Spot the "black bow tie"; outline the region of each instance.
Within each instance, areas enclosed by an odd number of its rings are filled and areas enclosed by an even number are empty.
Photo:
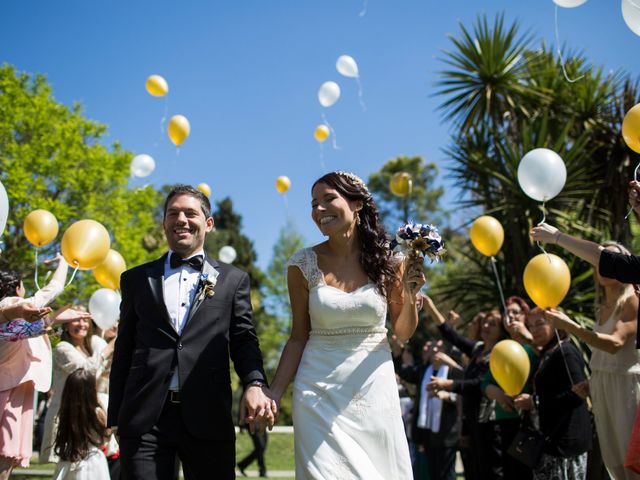
[[[191,267],[196,270],[202,270],[204,260],[202,255],[197,255],[187,259],[183,259],[174,253],[170,255],[170,268],[174,269],[178,268],[183,265],[187,265]]]

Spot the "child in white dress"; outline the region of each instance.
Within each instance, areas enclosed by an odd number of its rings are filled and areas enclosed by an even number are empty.
[[[95,376],[90,372],[84,369],[79,369],[68,375],[62,394],[61,405],[58,416],[58,426],[54,446],[54,452],[60,459],[53,476],[53,480],[110,480],[107,461],[103,449],[111,433],[106,427],[106,414],[100,406],[98,401]]]

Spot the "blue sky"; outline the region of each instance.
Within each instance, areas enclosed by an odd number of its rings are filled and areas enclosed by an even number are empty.
[[[7,0],[3,2],[0,35],[0,60],[32,73],[45,73],[53,87],[56,99],[68,105],[79,100],[88,117],[109,125],[107,142],[120,141],[126,150],[153,155],[157,165],[154,174],[144,179],[133,179],[132,185],[207,182],[213,190],[212,201],[230,195],[244,220],[244,232],[254,240],[261,267],[268,263],[277,234],[289,216],[311,245],[323,239],[310,220],[310,184],[323,173],[318,146],[312,135],[323,111],[336,131],[340,150],[333,150],[326,142],[324,160],[328,169],[351,170],[364,178],[397,155],[420,155],[438,164],[445,175],[447,166],[443,153],[450,131],[436,108],[440,100],[433,97],[441,49],[451,47],[447,35],[459,32],[458,21],[470,25],[477,15],[505,12],[508,21],[516,19],[536,37],[554,45],[554,5],[552,0],[517,1],[427,0],[368,1],[365,16],[360,15],[366,0],[278,0],[92,1],[45,2],[32,0]],[[559,10],[559,38],[570,48],[582,50],[591,61],[611,69],[625,69],[639,76],[638,58],[640,39],[624,25],[618,0],[590,0],[580,8]],[[168,114],[183,114],[191,121],[191,134],[178,153],[160,129],[166,100],[149,96],[143,87],[147,76],[156,72],[169,81]],[[360,109],[355,82],[337,74],[334,63],[340,54],[351,54],[359,64],[367,111]],[[320,84],[332,79],[342,86],[342,98],[330,109],[320,107],[316,95]],[[293,182],[285,203],[273,186],[278,175],[288,175]],[[460,191],[440,175],[447,188],[444,206],[453,209]]]

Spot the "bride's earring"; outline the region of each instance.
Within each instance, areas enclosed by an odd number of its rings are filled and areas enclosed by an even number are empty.
[[[361,222],[360,217],[359,211],[357,211],[355,217],[356,215],[356,219],[355,220],[356,226],[359,226]]]

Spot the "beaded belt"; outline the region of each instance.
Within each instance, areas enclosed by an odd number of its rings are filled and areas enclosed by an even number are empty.
[[[384,327],[345,327],[334,329],[318,329],[310,331],[310,337],[307,345],[310,347],[315,347],[332,350],[336,349],[353,350],[374,350],[389,349],[389,345],[387,339],[387,329]]]

